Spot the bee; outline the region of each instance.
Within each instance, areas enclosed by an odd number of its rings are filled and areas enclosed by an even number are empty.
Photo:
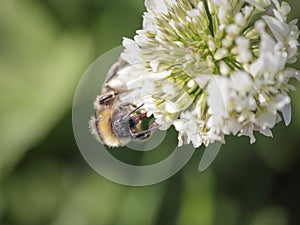
[[[101,93],[96,98],[95,103],[94,101],[95,115],[90,119],[89,125],[91,132],[96,138],[100,142],[110,147],[117,147],[127,145],[132,139],[141,140],[149,138],[154,130],[160,127],[157,123],[153,122],[147,130],[141,130],[141,119],[146,117],[146,112],[138,114],[144,104],[138,106],[132,103],[126,102],[120,102],[119,95],[128,91],[123,83],[115,76],[120,69],[124,66],[125,62],[120,59],[119,61],[112,65],[107,74],[106,80],[103,85]]]

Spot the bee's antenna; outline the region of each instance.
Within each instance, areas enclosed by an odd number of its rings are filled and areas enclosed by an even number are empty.
[[[143,102],[141,105],[132,110],[126,115],[122,118],[123,121],[129,119],[130,115],[134,113],[141,108],[144,104]]]

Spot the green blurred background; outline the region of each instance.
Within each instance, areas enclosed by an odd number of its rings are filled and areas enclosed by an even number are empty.
[[[76,145],[72,131],[71,114],[72,100],[78,81],[90,63],[103,53],[121,44],[123,36],[132,37],[137,29],[141,27],[141,15],[144,10],[143,0],[0,0],[0,195],[0,225],[7,225],[183,225],[300,225],[300,106],[299,102],[300,84],[293,82],[299,91],[291,93],[293,100],[293,114],[291,126],[285,127],[282,122],[274,128],[274,138],[267,138],[257,134],[257,142],[250,146],[248,138],[229,138],[211,167],[204,172],[198,172],[197,167],[204,148],[199,149],[184,169],[176,175],[164,182],[146,187],[127,187],[113,183],[101,177],[89,167],[82,157]],[[166,145],[176,145],[176,135],[174,130],[170,130],[163,146],[155,151],[152,160],[165,157],[169,153],[164,151]],[[136,164],[145,156],[141,153],[128,150],[121,150],[113,154]],[[290,18],[299,18],[300,8],[298,0],[289,0],[293,12]],[[300,70],[300,62],[294,66]]]

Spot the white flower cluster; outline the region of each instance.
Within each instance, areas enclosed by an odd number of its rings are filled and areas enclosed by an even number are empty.
[[[288,23],[287,16],[290,11],[290,6],[285,2],[280,3],[276,0],[146,0],[147,11],[144,15],[143,29],[138,31],[134,39],[124,39],[123,45],[125,49],[121,56],[129,65],[118,73],[118,77],[125,82],[129,91],[121,96],[122,101],[144,103],[144,108],[148,115],[153,115],[157,123],[162,124],[161,129],[168,129],[172,124],[178,132],[179,145],[191,142],[196,148],[203,144],[207,146],[215,141],[224,141],[224,135],[249,135],[251,144],[256,140],[252,131],[258,131],[267,136],[273,136],[270,129],[281,120],[282,115],[286,124],[290,123],[291,117],[290,98],[287,93],[295,88],[289,83],[290,78],[297,78],[300,82],[300,72],[286,65],[296,62],[299,32],[296,19]]]

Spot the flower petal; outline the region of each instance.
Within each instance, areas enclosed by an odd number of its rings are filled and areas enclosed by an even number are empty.
[[[285,105],[282,111],[281,110],[286,127],[287,126],[290,124],[291,120],[291,106],[292,105],[289,104]]]

